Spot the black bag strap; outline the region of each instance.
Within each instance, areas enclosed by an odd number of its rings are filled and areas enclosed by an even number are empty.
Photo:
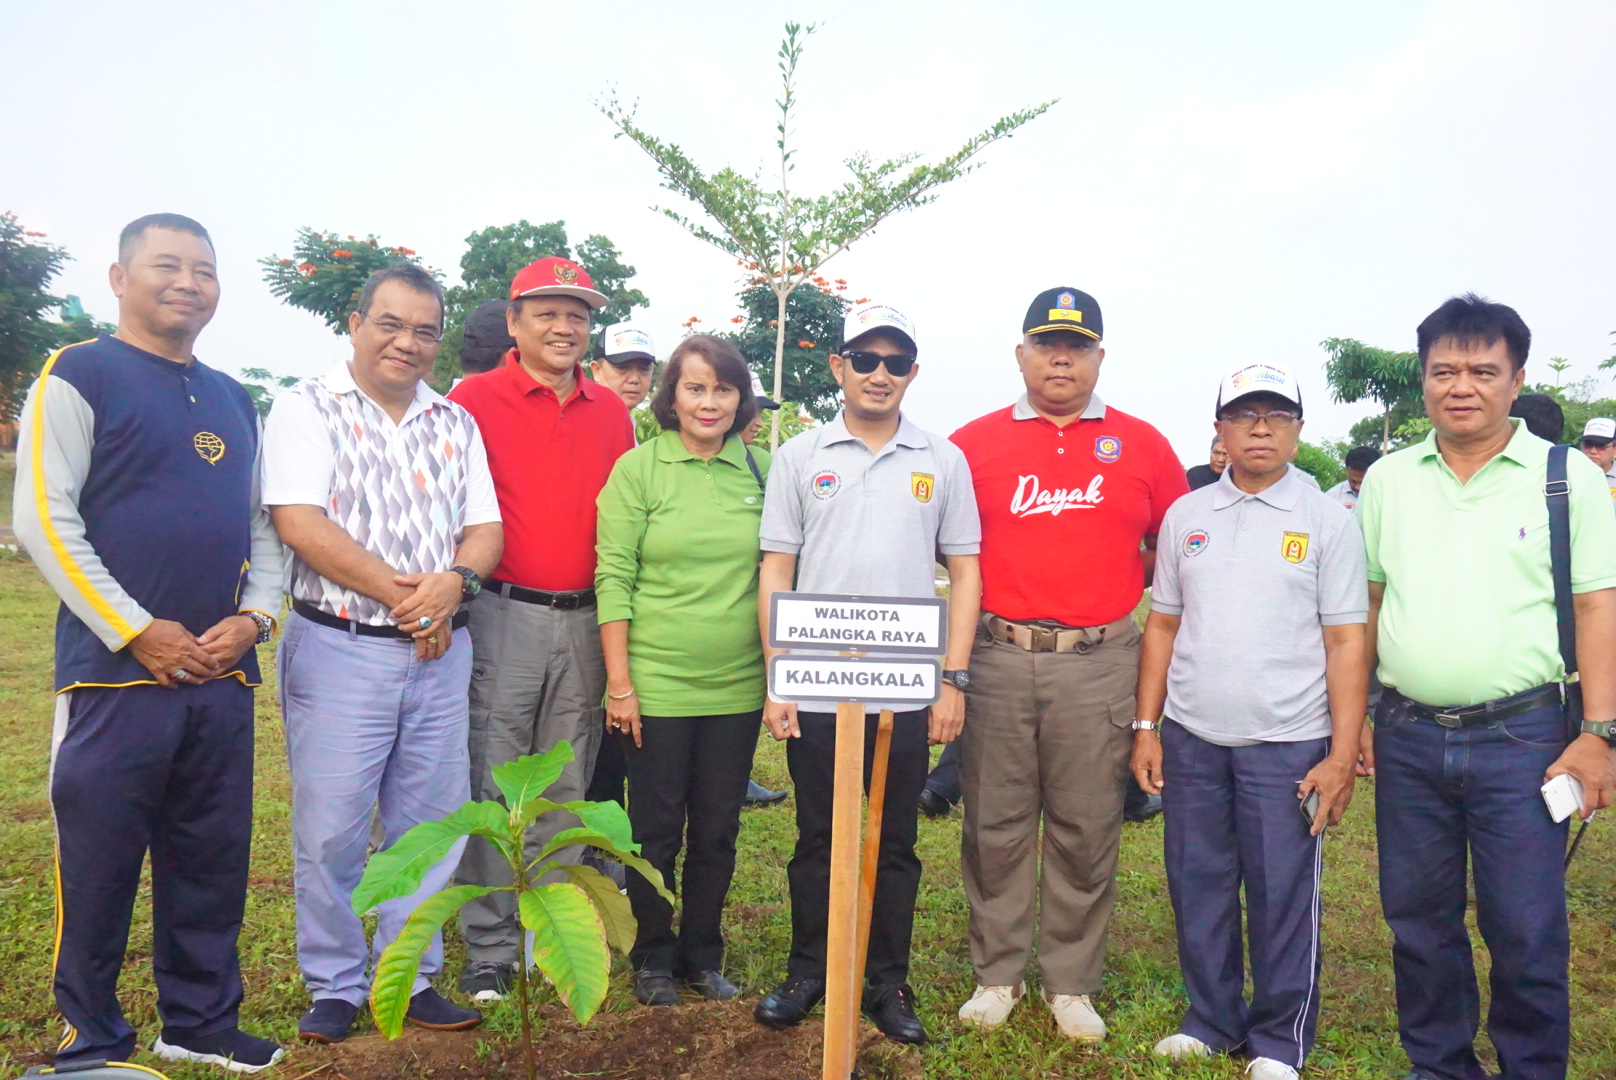
[[[749,468],[761,490],[766,489],[766,485],[749,445],[743,444],[743,451]]]
[[[1565,667],[1567,681],[1571,681],[1577,670],[1571,575],[1571,539],[1569,493],[1566,459],[1569,448],[1565,445],[1554,445],[1549,452],[1544,492],[1548,509],[1551,569],[1557,618],[1559,648]]]

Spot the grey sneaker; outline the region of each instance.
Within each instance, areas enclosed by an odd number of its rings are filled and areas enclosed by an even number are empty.
[[[515,977],[515,965],[510,963],[478,961],[469,963],[462,972],[458,983],[460,991],[479,1004],[487,1004],[501,1001],[509,993]]]

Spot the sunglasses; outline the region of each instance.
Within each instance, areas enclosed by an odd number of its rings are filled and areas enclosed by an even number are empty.
[[[855,372],[861,375],[869,375],[875,373],[876,369],[884,364],[888,373],[894,377],[903,378],[909,375],[917,359],[915,355],[889,355],[860,351],[849,351],[842,354],[843,359],[847,361]]]

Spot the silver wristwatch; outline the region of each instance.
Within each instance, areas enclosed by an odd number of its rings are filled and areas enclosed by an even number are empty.
[[[1158,726],[1158,722],[1154,720],[1139,719],[1135,718],[1130,724],[1131,728],[1136,731],[1142,730],[1151,731],[1155,731]]]

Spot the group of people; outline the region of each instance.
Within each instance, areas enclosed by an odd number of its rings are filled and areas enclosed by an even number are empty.
[[[111,271],[118,330],[52,355],[25,403],[14,514],[17,534],[59,596],[51,793],[58,834],[57,1064],[128,1057],[136,1043],[115,996],[143,856],[151,851],[160,1056],[256,1072],[282,1051],[236,1026],[242,991],[236,954],[250,859],[255,647],[282,633],[276,661],[291,778],[298,959],[312,1000],[298,1034],[316,1043],[342,1040],[368,994],[370,969],[421,897],[450,883],[508,885],[509,865],[478,836],[454,846],[413,895],[382,904],[372,941],[350,903],[370,851],[474,798],[499,799],[494,768],[566,741],[575,752],[549,799],[625,798],[636,844],[679,896],[679,911],[630,872],[635,997],[649,1007],[739,994],[724,972],[722,919],[759,728],[785,743],[799,831],[788,869],[792,933],[785,978],[754,1010],[775,1029],[800,1024],[824,997],[835,727],[832,705],[771,699],[765,681],[769,600],[778,591],[932,597],[939,560],[949,572],[949,631],[940,701],[926,710],[867,702],[866,742],[883,707],[895,712],[862,1009],[889,1038],[925,1041],[907,971],[921,864],[914,848],[932,744],[957,744],[973,993],[958,1018],[985,1030],[1007,1022],[1036,956],[1043,1001],[1064,1037],[1095,1043],[1126,787],[1162,800],[1166,869],[1189,1008],[1154,1051],[1169,1057],[1243,1053],[1252,1080],[1294,1080],[1311,1050],[1319,1007],[1322,837],[1349,807],[1358,775],[1374,775],[1383,909],[1393,932],[1400,1033],[1417,1080],[1484,1080],[1474,1049],[1480,1006],[1465,919],[1467,865],[1492,962],[1489,1034],[1509,1080],[1565,1077],[1570,1029],[1563,821],[1551,818],[1537,787],[1564,772],[1581,784],[1584,816],[1610,802],[1616,691],[1616,493],[1616,424],[1595,428],[1570,458],[1512,418],[1531,338],[1514,310],[1470,295],[1447,300],[1416,330],[1430,436],[1388,457],[1353,450],[1345,484],[1326,493],[1294,464],[1305,411],[1295,375],[1271,363],[1240,364],[1217,385],[1211,478],[1194,486],[1164,436],[1095,393],[1105,355],[1100,305],[1081,289],[1057,286],[1032,299],[1015,350],[1023,396],[945,437],[921,429],[901,408],[920,367],[916,325],[888,303],[854,306],[829,364],[843,409],[770,453],[751,442],[767,400],[732,342],[690,335],[661,362],[642,328],[592,325],[608,299],[571,260],[540,258],[464,326],[465,377],[444,397],[426,384],[445,332],[441,286],[410,263],[373,273],[348,318],[352,358],[278,396],[262,429],[246,391],[192,353],[221,295],[211,237],[195,220],[165,213],[130,223]],[[500,1000],[526,954],[511,892],[492,892],[464,909],[462,991],[476,1004]],[[444,959],[439,939],[422,959],[407,1019],[440,1031],[474,1027],[482,1017],[433,988]],[[660,433],[637,444],[629,407],[647,396]],[[531,854],[572,822],[555,812],[530,829]],[[563,859],[611,871],[599,854],[574,847]],[[1132,616],[1148,586],[1151,608],[1142,633]]]

